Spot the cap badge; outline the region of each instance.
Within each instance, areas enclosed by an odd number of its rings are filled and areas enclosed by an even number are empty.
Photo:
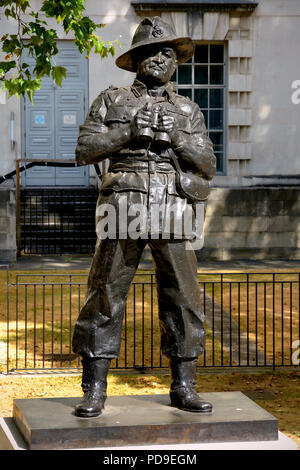
[[[153,27],[152,33],[153,37],[159,37],[163,35],[163,32],[161,28],[160,29],[157,25]]]

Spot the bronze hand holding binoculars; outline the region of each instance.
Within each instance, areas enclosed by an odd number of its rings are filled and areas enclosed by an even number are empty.
[[[166,113],[161,105],[152,107],[149,102],[148,110],[152,110],[153,114],[152,122],[150,126],[141,128],[137,134],[138,139],[147,142],[154,141],[158,145],[162,147],[168,147],[171,141],[169,134],[165,132],[159,130],[159,117]]]

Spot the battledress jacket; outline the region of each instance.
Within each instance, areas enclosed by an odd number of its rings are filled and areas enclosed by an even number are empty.
[[[134,204],[141,205],[146,208],[146,219],[143,229],[147,234],[151,230],[153,237],[153,227],[151,223],[151,208],[155,205],[165,207],[160,214],[159,223],[154,229],[160,234],[165,228],[165,212],[172,207],[172,214],[178,217],[185,211],[188,203],[186,199],[180,196],[176,188],[175,169],[171,161],[170,152],[174,152],[183,171],[190,171],[207,180],[211,180],[216,170],[216,161],[211,140],[207,135],[203,114],[196,103],[185,97],[176,94],[171,83],[162,88],[158,96],[149,96],[145,85],[136,79],[130,87],[110,87],[104,91],[94,100],[84,123],[80,128],[76,152],[76,160],[79,165],[94,164],[109,158],[109,170],[104,176],[100,189],[96,212],[96,225],[104,215],[99,210],[103,205],[110,204],[115,208],[117,224],[114,231],[123,238],[124,222],[119,223],[119,215],[124,213],[124,205],[120,205],[122,197],[122,204],[126,201],[127,212]],[[153,107],[158,106],[163,107],[164,111],[175,118],[178,130],[176,146],[168,150],[158,147],[154,142],[147,144],[137,138],[132,138],[130,123],[138,111],[144,106],[148,100]],[[176,236],[178,225],[171,222],[169,217],[167,231]],[[195,226],[193,224],[190,230],[186,228],[185,238],[190,239],[195,237]],[[177,235],[182,235],[182,226]],[[127,225],[131,216],[127,214]]]

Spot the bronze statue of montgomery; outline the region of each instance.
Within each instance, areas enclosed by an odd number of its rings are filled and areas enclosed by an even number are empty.
[[[176,169],[170,156],[175,155],[182,169],[196,174],[205,181],[212,180],[216,170],[216,160],[211,142],[207,134],[203,116],[197,104],[186,98],[175,93],[170,80],[178,64],[184,63],[192,57],[195,47],[189,37],[178,37],[171,26],[157,17],[150,17],[142,20],[135,32],[130,49],[116,60],[116,65],[124,70],[136,72],[136,78],[130,87],[109,87],[95,99],[80,130],[76,152],[76,160],[79,165],[96,164],[109,158],[109,168],[103,179],[97,204],[97,211],[104,204],[109,204],[119,210],[121,198],[125,196],[128,208],[135,204],[143,204],[147,209],[147,219],[153,204],[164,204],[168,207],[176,205],[177,214],[185,210],[188,201],[178,191],[176,180]],[[73,351],[81,356],[83,368],[82,379],[83,399],[75,408],[76,416],[88,418],[100,415],[106,399],[107,377],[111,359],[119,357],[122,322],[128,293],[146,244],[150,246],[156,273],[162,353],[169,358],[171,374],[170,398],[171,405],[190,412],[212,412],[212,405],[199,397],[195,390],[197,358],[205,350],[205,339],[204,314],[201,308],[200,290],[197,280],[197,262],[194,250],[186,249],[189,242],[189,234],[178,239],[171,226],[169,238],[160,236],[163,220],[159,221],[156,236],[135,238],[120,233],[121,228],[117,227],[115,237],[98,238],[88,280],[87,293],[75,327],[73,338]]]

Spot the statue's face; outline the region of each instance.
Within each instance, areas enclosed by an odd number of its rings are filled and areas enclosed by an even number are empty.
[[[169,47],[164,47],[163,45],[157,46],[153,46],[153,45],[139,51],[137,70],[137,78],[149,84],[158,85],[166,83],[170,80],[177,66],[176,54],[173,48]]]

